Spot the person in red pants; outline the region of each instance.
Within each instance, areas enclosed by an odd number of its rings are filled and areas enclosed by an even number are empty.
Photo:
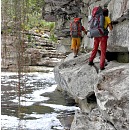
[[[108,16],[108,9],[104,9],[103,13],[105,17],[104,27],[106,31],[105,30],[104,36],[100,37],[95,37],[94,40],[94,45],[91,55],[89,59],[89,65],[94,65],[93,61],[97,53],[99,45],[100,44],[101,53],[100,60],[100,70],[104,70],[106,68],[104,67],[105,65],[106,52],[107,46],[108,32],[108,28],[107,30],[108,26],[111,31],[113,29],[110,18]]]

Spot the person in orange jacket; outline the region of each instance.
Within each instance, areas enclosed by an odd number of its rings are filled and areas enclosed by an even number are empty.
[[[72,39],[71,40],[71,50],[73,50],[74,56],[74,58],[78,56],[78,52],[80,48],[81,36],[81,32],[84,31],[84,32],[87,36],[87,32],[83,26],[82,27],[81,20],[83,18],[74,18],[74,20],[70,25],[70,30],[71,34],[70,34]],[[77,32],[77,34],[75,35],[73,35],[73,32],[75,33],[76,31],[75,30],[73,31],[73,25],[72,24],[77,22],[78,23]]]

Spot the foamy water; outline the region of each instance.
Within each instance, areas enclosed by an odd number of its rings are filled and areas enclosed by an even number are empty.
[[[60,105],[60,100],[61,100],[58,96],[59,95],[53,95],[53,93],[56,89],[57,85],[54,79],[54,75],[53,72],[45,73],[34,73],[24,74],[20,80],[22,84],[21,89],[21,96],[17,96],[20,94],[19,93],[17,86],[18,82],[18,77],[16,73],[1,72],[1,97],[2,95],[1,102],[2,105],[1,110],[1,128],[6,130],[59,130],[64,130],[64,129],[57,117],[59,115],[65,111],[73,111],[80,108],[73,106],[65,106],[65,103],[62,102]],[[57,96],[55,100],[50,96]],[[56,105],[55,102],[59,102]]]

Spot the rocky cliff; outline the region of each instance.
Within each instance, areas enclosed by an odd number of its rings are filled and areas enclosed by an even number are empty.
[[[98,56],[95,60],[95,66],[89,66],[87,62],[89,57],[89,54],[83,54],[77,58],[73,58],[73,54],[70,54],[68,58],[66,58],[64,62],[57,66],[54,70],[55,75],[55,79],[58,84],[62,89],[62,90],[66,91],[75,99],[76,103],[78,103],[81,110],[76,112],[71,128],[71,130],[128,130],[128,123],[129,117],[128,118],[129,109],[129,105],[128,107],[129,101],[129,67],[128,63],[119,63],[115,61],[113,61],[109,62],[104,71],[100,72],[97,71],[97,67],[99,66],[99,58]]]
[[[52,21],[57,21],[56,32],[55,32],[59,39],[59,49],[63,48],[63,45],[70,46],[69,25],[72,20],[75,16],[79,16],[83,18],[82,22],[84,27],[87,29],[88,27],[88,17],[91,13],[93,7],[98,5],[102,6],[107,5],[109,10],[109,14],[112,20],[114,29],[109,34],[108,47],[107,51],[112,53],[108,56],[110,60],[111,59],[106,67],[106,69],[100,72],[98,71],[99,65],[99,56],[94,60],[95,64],[94,66],[88,66],[88,59],[91,53],[82,54],[78,57],[74,59],[71,53],[65,60],[55,67],[54,71],[55,75],[55,79],[59,87],[64,91],[68,92],[75,100],[75,102],[79,104],[80,110],[75,112],[75,116],[71,126],[70,130],[129,130],[129,119],[128,115],[129,111],[129,63],[128,65],[129,41],[128,39],[129,35],[129,18],[129,10],[129,0],[67,0],[45,0],[46,5],[43,9],[43,16],[45,20]],[[93,39],[89,39],[85,34],[82,40],[82,46],[88,50],[92,49],[93,43]]]
[[[19,50],[20,53],[18,53],[18,49],[16,49],[16,47],[18,48],[15,44],[14,39],[16,39],[16,37],[14,36],[8,36],[2,35],[1,40],[2,41],[1,48],[1,58],[2,56],[1,65],[1,70],[4,71],[12,71],[17,72],[19,68],[18,67],[18,59],[21,60],[21,68],[24,70],[21,70],[26,72],[39,71],[46,71],[46,70],[42,68],[47,67],[53,67],[57,65],[62,59],[66,57],[65,55],[56,51],[55,43],[49,40],[49,33],[51,32],[47,31],[45,32],[43,38],[43,34],[37,33],[36,34],[34,30],[30,30],[25,37]],[[20,55],[20,58],[16,58],[18,57],[18,54]],[[44,37],[46,36],[48,36],[48,37]]]
[[[70,23],[73,19],[73,18],[78,16],[83,18],[82,21],[83,26],[87,29],[88,29],[88,16],[91,15],[91,12],[94,6],[99,6],[97,5],[104,6],[104,5],[108,6],[109,11],[109,15],[113,23],[114,28],[112,32],[109,33],[110,39],[109,37],[108,44],[108,51],[115,52],[128,52],[128,45],[129,29],[128,25],[129,19],[129,1],[127,0],[45,0],[46,5],[43,9],[43,18],[48,21],[55,21],[57,26],[56,25],[56,30],[55,34],[57,35],[60,40],[59,43],[63,45],[70,45],[69,27]],[[92,47],[92,45],[93,39],[89,39],[85,34],[83,37],[82,44],[82,45],[84,48],[91,49]]]

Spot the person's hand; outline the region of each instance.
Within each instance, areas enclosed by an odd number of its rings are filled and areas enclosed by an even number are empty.
[[[87,35],[87,31],[85,31],[86,36]]]

